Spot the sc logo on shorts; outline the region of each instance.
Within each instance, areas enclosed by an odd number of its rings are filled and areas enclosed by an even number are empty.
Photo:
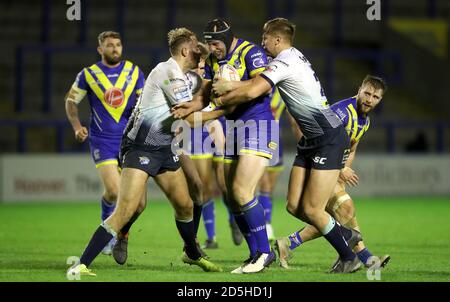
[[[318,164],[322,164],[321,165],[325,164],[326,159],[328,158],[324,157],[321,157],[317,156],[313,158],[313,161]]]

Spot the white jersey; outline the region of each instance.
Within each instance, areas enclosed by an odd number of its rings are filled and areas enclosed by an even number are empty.
[[[172,124],[175,120],[170,112],[170,108],[177,104],[192,100],[194,94],[198,91],[201,86],[201,78],[196,73],[192,72],[183,73],[177,62],[172,57],[165,62],[159,63],[150,73],[146,81],[143,91],[130,119],[129,123],[124,134],[136,144],[151,147],[170,145],[173,137],[172,129]]]
[[[342,123],[336,115],[330,108],[320,83],[309,62],[300,51],[293,47],[279,53],[268,65],[265,71],[260,75],[267,80],[272,86],[276,85],[279,91],[281,97],[284,101],[288,110],[298,123],[304,136],[310,138],[320,136],[326,133],[327,129],[339,127]]]

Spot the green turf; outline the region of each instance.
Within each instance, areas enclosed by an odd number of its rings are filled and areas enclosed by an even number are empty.
[[[220,202],[216,202],[217,226],[219,249],[207,251],[213,260],[223,266],[224,273],[204,273],[198,267],[185,265],[179,260],[182,244],[175,225],[172,209],[167,202],[150,202],[146,210],[133,227],[130,239],[128,264],[121,266],[117,265],[111,257],[100,255],[91,266],[99,277],[83,277],[82,281],[273,281],[367,281],[365,269],[351,275],[331,275],[326,273],[337,255],[322,237],[298,248],[292,261],[292,270],[284,270],[274,264],[263,273],[250,275],[233,275],[228,272],[237,267],[247,256],[245,244],[239,247],[232,245],[225,209]],[[389,253],[393,258],[387,268],[381,272],[381,281],[450,281],[450,199],[434,198],[377,199],[362,199],[357,201],[357,213],[367,247],[376,254]],[[100,208],[95,204],[70,203],[66,204],[36,204],[0,205],[0,281],[66,281],[65,272],[69,265],[65,263],[68,256],[79,256],[99,223]],[[273,225],[277,236],[290,234],[303,224],[287,214],[281,200],[274,203]],[[205,239],[204,229],[201,225],[199,235],[201,242]]]

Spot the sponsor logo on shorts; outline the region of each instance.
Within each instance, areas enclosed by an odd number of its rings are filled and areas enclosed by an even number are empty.
[[[313,158],[313,160],[314,162],[322,165],[326,163],[324,162],[328,159],[325,157],[321,157],[317,156]]]
[[[101,156],[100,155],[100,150],[98,149],[94,149],[93,154],[95,160],[99,160]]]
[[[148,165],[150,161],[148,157],[144,156],[140,156],[139,159],[141,165]]]
[[[350,153],[350,149],[346,149],[345,148],[343,157],[342,162],[342,164],[345,164],[349,157]]]
[[[277,150],[276,149],[278,145],[278,144],[272,141],[270,143],[269,141],[268,147],[273,150]]]

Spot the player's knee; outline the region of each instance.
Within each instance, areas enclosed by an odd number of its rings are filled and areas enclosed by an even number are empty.
[[[354,218],[355,216],[355,209],[353,204],[350,199],[349,201],[342,204],[341,204],[339,208],[335,211],[342,220],[347,221],[348,221]]]
[[[204,186],[203,195],[203,201],[204,203],[211,199],[212,198],[214,194],[214,190],[211,185],[207,184],[209,185]]]
[[[174,207],[175,213],[176,218],[185,220],[193,217],[193,204],[191,203],[189,204],[177,205]]]
[[[246,203],[251,201],[251,200],[254,196],[249,191],[241,185],[237,184],[236,184],[234,185],[233,186],[233,194],[234,198],[240,205],[244,205]]]

